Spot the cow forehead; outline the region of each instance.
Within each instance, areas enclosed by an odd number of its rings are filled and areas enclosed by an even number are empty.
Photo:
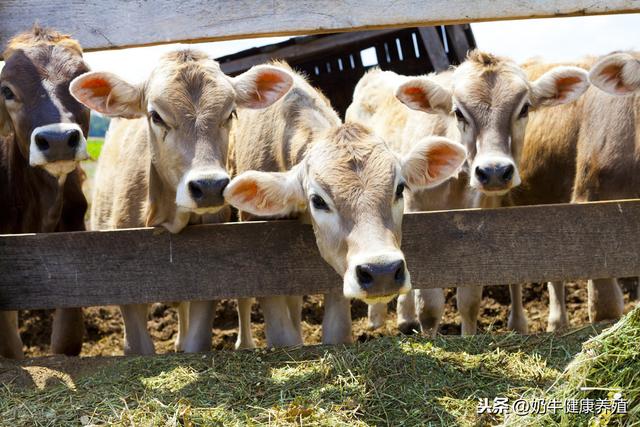
[[[471,63],[464,63],[455,71],[453,81],[453,96],[470,108],[477,106],[482,106],[511,111],[521,100],[530,89],[530,85],[523,71],[515,64],[507,63],[497,67],[487,68]]]
[[[35,80],[45,80],[54,85],[67,84],[75,77],[89,70],[80,53],[73,49],[60,45],[41,44],[23,48],[12,51],[11,56],[7,59],[0,78],[10,81],[19,86],[27,86]]]
[[[395,190],[394,186],[398,168],[398,161],[394,153],[382,142],[373,140],[364,140],[357,143],[337,144],[333,141],[325,141],[315,144],[309,152],[306,160],[309,179],[329,195],[336,206],[340,209],[347,210],[351,209],[376,208],[381,204],[390,205]]]
[[[215,116],[226,113],[231,109],[235,99],[235,94],[231,81],[220,69],[215,62],[208,60],[177,63],[173,61],[165,61],[158,66],[146,84],[149,100],[153,102],[161,102],[165,108],[170,108],[177,114],[191,114],[195,113]]]

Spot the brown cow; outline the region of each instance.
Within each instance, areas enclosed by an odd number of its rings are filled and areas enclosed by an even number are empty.
[[[347,110],[347,118],[370,124],[377,133],[389,140],[393,147],[402,151],[409,150],[418,139],[431,135],[442,135],[464,144],[469,152],[466,166],[458,179],[451,179],[439,187],[426,191],[411,191],[406,199],[407,210],[412,211],[480,207],[499,207],[510,190],[520,184],[519,162],[529,110],[572,101],[582,94],[588,85],[585,71],[574,67],[560,67],[550,70],[535,81],[530,81],[519,66],[510,60],[474,50],[463,63],[455,69],[433,75],[414,77],[401,76],[391,72],[373,71],[364,76],[356,87],[353,104]],[[415,298],[409,297],[398,299],[398,327],[405,331],[412,329],[416,318],[414,304],[418,306],[418,315],[423,333],[435,334],[444,308],[444,295],[441,289],[422,289],[415,292]],[[462,319],[462,334],[475,334],[482,291],[482,286],[458,288],[458,306]],[[527,322],[520,301],[520,285],[512,285],[512,309],[509,321],[510,327],[522,332],[527,331]],[[370,325],[375,328],[381,323],[386,306],[379,305],[370,308]],[[407,109],[399,100],[413,110]]]
[[[589,57],[569,64],[590,70],[589,77],[593,85],[574,103],[543,110],[532,115],[528,126],[522,160],[522,186],[512,193],[513,204],[531,204],[559,203],[617,199],[638,197],[638,161],[637,148],[638,122],[634,112],[640,108],[640,95],[637,91],[640,84],[638,53],[628,52],[610,55],[597,62],[596,58]],[[622,292],[615,279],[588,280],[590,321],[619,318],[623,310]],[[548,286],[550,299],[547,331],[554,331],[570,325],[565,305],[564,282],[550,282]],[[559,64],[547,64],[534,60],[522,65],[530,78],[534,78]]]
[[[162,226],[174,233],[181,231],[187,224],[220,222],[229,219],[229,207],[224,203],[223,192],[230,179],[226,169],[229,132],[237,107],[264,108],[279,99],[291,87],[291,76],[285,71],[270,66],[257,66],[234,78],[226,76],[221,70],[219,64],[200,51],[187,49],[170,52],[163,56],[146,81],[138,85],[132,85],[112,73],[92,72],[77,78],[71,85],[71,93],[86,105],[104,114],[115,117],[110,126],[97,168],[91,214],[91,228],[96,230],[150,226]],[[181,304],[179,311],[179,332],[175,348],[190,352],[210,350],[215,301],[195,301]],[[147,304],[130,304],[121,307],[125,325],[125,353],[154,354],[154,346],[147,329]]]
[[[79,161],[88,158],[85,139],[89,126],[89,110],[75,100],[69,93],[69,85],[72,79],[89,70],[82,57],[82,50],[78,42],[58,32],[36,26],[32,30],[19,35],[10,40],[3,56],[6,62],[0,74],[0,206],[0,233],[24,233],[85,230],[84,219],[87,203],[81,189],[84,174],[79,166]],[[60,309],[55,312],[51,346],[54,353],[76,355],[80,352],[84,330],[81,309]],[[0,355],[11,357],[23,357],[22,346],[17,329],[17,312],[0,312]]]
[[[281,100],[265,110],[240,110],[233,134],[233,153],[238,174],[225,190],[225,198],[240,210],[242,220],[251,215],[265,217],[299,216],[302,221],[312,224],[320,254],[343,279],[343,291],[326,295],[323,323],[323,344],[352,342],[349,298],[357,298],[366,301],[386,301],[411,289],[411,282],[400,246],[404,188],[429,188],[447,179],[459,169],[467,154],[461,145],[441,137],[427,138],[418,142],[402,156],[398,155],[366,127],[353,123],[342,124],[326,98],[308,84],[302,76],[295,74],[293,89]],[[267,346],[297,346],[303,342],[300,330],[301,297],[259,298],[265,317]],[[249,332],[243,326],[237,347],[249,347],[253,345]],[[241,326],[248,325],[248,304],[240,306]]]

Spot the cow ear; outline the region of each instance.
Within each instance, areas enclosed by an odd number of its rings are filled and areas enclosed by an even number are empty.
[[[467,156],[467,151],[463,145],[443,137],[427,137],[415,144],[411,151],[402,158],[402,174],[406,182],[410,188],[422,189],[436,186],[440,184],[453,176],[457,176],[465,161]]]
[[[77,100],[88,107],[105,115],[113,117],[131,118],[142,117],[145,113],[143,106],[142,88],[130,84],[123,80],[113,73],[103,72],[88,72],[77,77],[70,83],[70,92]]]
[[[249,171],[242,173],[234,178],[225,189],[223,194],[226,201],[238,209],[257,216],[266,216],[281,217],[301,209],[305,203],[305,199],[300,178],[300,165],[287,172],[271,172]]]
[[[400,85],[397,89],[395,94],[398,99],[410,108],[430,113],[441,113],[450,114],[452,107],[452,95],[450,91],[426,77],[417,77],[409,80]]]
[[[264,65],[254,66],[253,68],[232,79],[236,93],[236,101],[239,107],[257,109],[266,108],[278,100],[287,93],[293,84],[293,77],[288,71],[277,67]]]
[[[13,128],[12,124],[11,119],[4,103],[4,99],[0,98],[0,136],[7,136],[11,133]]]
[[[583,94],[587,89],[589,85],[587,72],[581,68],[570,66],[559,66],[553,68],[542,75],[542,76],[532,83],[532,104],[534,107],[558,105],[573,102]]]
[[[619,53],[609,55],[602,59],[594,65],[589,73],[589,79],[593,85],[606,92],[615,95],[628,95],[640,89],[640,61],[627,53]]]

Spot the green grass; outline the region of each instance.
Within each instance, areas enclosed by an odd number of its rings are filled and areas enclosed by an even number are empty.
[[[559,377],[583,343],[602,329],[589,326],[562,336],[553,335],[523,336],[513,335],[439,338],[435,340],[420,338],[388,337],[354,345],[329,347],[319,346],[273,351],[218,352],[196,355],[175,354],[152,357],[131,357],[91,359],[72,359],[71,363],[62,363],[58,357],[0,364],[0,411],[1,424],[16,426],[97,424],[126,425],[259,425],[271,423],[277,425],[460,425],[464,426],[497,424],[503,421],[500,415],[476,415],[478,399],[504,396],[513,399],[525,394],[543,394]]]
[[[104,142],[104,138],[98,138],[90,137],[87,141],[87,150],[90,156],[93,160],[97,160],[99,156]]]

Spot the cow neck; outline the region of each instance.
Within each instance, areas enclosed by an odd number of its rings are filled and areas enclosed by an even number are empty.
[[[1,179],[6,182],[1,186],[6,189],[2,198],[7,201],[8,212],[6,213],[9,226],[7,232],[53,232],[57,227],[61,216],[64,197],[64,185],[67,175],[57,179],[41,168],[30,166],[18,148],[14,133],[3,139],[3,162],[6,168]],[[4,230],[6,222],[4,218],[0,226]]]

